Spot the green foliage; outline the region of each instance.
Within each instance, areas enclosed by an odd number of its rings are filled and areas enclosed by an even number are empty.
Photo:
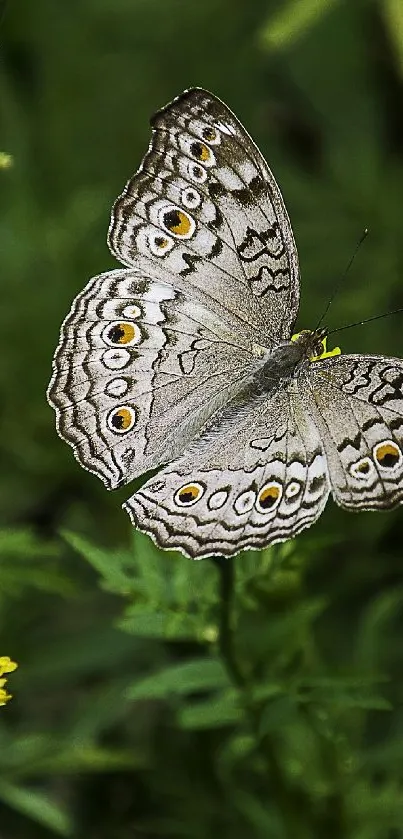
[[[0,239],[2,296],[0,310],[1,461],[0,480],[0,653],[20,663],[6,683],[14,698],[0,710],[0,824],[4,838],[45,839],[51,835],[90,839],[213,839],[224,836],[239,839],[403,839],[402,524],[401,512],[352,516],[329,505],[317,526],[294,542],[230,560],[192,563],[176,553],[160,553],[146,536],[133,532],[120,504],[130,490],[110,494],[76,463],[55,432],[53,416],[44,397],[59,326],[73,297],[90,276],[114,266],[105,244],[110,205],[146,150],[151,112],[193,83],[213,90],[233,108],[261,147],[282,186],[298,242],[303,276],[301,316],[296,330],[315,324],[364,227],[371,231],[328,315],[331,328],[401,306],[403,161],[402,116],[403,21],[401,0],[328,1],[206,0],[203,5],[165,0],[63,3],[16,1],[0,8]],[[400,316],[342,333],[341,350],[402,355]]]

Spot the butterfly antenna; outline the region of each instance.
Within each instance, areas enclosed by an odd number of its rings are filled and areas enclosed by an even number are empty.
[[[368,234],[368,228],[365,228],[359,240],[356,245],[353,253],[344,271],[335,286],[334,290],[326,306],[324,311],[319,320],[316,327],[316,331],[322,323],[328,312],[332,303],[336,296],[350,269],[353,263],[359,249]]]
[[[372,321],[378,320],[389,316],[403,311],[403,307],[378,315],[365,319],[361,321],[345,325],[336,329],[330,331],[328,334],[329,335],[348,329],[352,328],[356,326],[361,325],[368,323]]]

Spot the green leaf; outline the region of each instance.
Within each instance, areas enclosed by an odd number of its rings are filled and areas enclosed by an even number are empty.
[[[12,807],[17,811],[48,828],[59,835],[67,837],[73,835],[73,824],[70,817],[61,807],[50,800],[48,796],[36,790],[26,788],[4,781],[0,781],[0,799],[6,804]]]
[[[168,611],[164,612],[147,608],[135,606],[128,610],[125,617],[119,621],[118,626],[126,632],[136,635],[163,639],[180,640],[197,640],[201,634],[202,628],[199,629],[198,622],[196,618],[185,613]]]
[[[337,4],[340,0],[289,0],[282,4],[280,10],[271,17],[264,26],[260,36],[264,45],[272,49],[278,49],[288,45],[301,36],[319,20],[323,15],[328,13],[332,7]]]
[[[181,727],[185,729],[212,729],[235,724],[244,718],[244,712],[238,702],[238,694],[231,690],[222,693],[206,701],[200,701],[186,706],[178,712],[178,722]]]
[[[403,77],[403,7],[402,0],[383,0],[382,6],[383,14],[389,37],[395,53],[397,66],[400,76]]]
[[[276,810],[263,805],[256,797],[237,789],[236,796],[236,804],[237,808],[247,819],[253,827],[253,835],[261,839],[284,839],[285,834],[283,825],[281,824]]]
[[[124,570],[124,565],[130,566],[130,562],[133,566],[133,560],[128,552],[106,550],[95,546],[84,538],[76,534],[69,531],[63,531],[62,534],[67,543],[90,563],[95,570],[100,574],[104,581],[106,588],[120,594],[127,594],[135,590],[142,590],[141,582],[135,579]]]
[[[229,684],[228,676],[220,660],[209,658],[200,658],[198,659],[190,660],[178,665],[172,665],[145,678],[130,686],[126,691],[126,696],[131,699],[160,698],[175,694],[180,695],[185,695],[190,693],[213,690]]]

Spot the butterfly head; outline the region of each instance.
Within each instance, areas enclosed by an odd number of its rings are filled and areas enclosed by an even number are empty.
[[[292,336],[291,341],[303,345],[304,353],[311,363],[313,362],[321,360],[341,354],[341,350],[338,346],[328,352],[327,347],[327,334],[328,330],[325,328],[321,328],[314,331],[304,330]]]

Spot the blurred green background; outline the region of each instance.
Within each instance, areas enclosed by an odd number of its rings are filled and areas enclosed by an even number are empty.
[[[0,6],[0,224],[1,292],[0,655],[11,655],[20,665],[7,684],[15,698],[0,711],[0,839],[45,839],[54,835],[92,839],[150,839],[154,837],[290,839],[398,839],[403,836],[403,611],[402,512],[347,514],[330,503],[318,524],[294,541],[259,554],[243,554],[231,564],[191,563],[178,554],[160,554],[147,538],[133,532],[120,506],[128,489],[110,495],[95,477],[83,471],[57,436],[45,393],[60,325],[74,296],[94,274],[117,266],[105,244],[111,204],[147,150],[150,115],[189,85],[209,88],[233,109],[259,145],[279,181],[295,231],[302,271],[301,329],[315,325],[365,226],[371,230],[327,318],[331,328],[403,306],[403,9],[402,0],[204,0],[203,4],[170,0],[43,0],[39,3],[16,0]],[[340,334],[342,350],[403,355],[401,314]],[[237,572],[231,610],[231,569]]]

